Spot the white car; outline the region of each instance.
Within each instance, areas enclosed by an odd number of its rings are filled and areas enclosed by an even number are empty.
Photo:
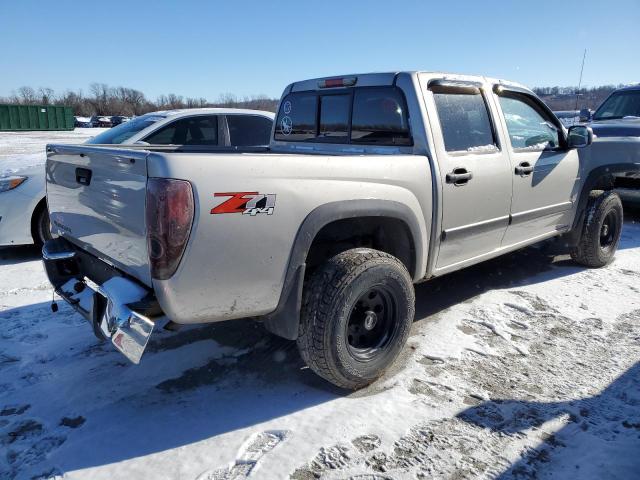
[[[274,116],[272,112],[239,109],[201,108],[153,112],[140,116],[89,139],[85,143],[99,145],[173,145],[186,148],[252,146],[265,148],[269,143]],[[41,244],[51,237],[45,198],[45,157],[44,152],[17,163],[9,161],[0,161],[0,246],[36,243]]]

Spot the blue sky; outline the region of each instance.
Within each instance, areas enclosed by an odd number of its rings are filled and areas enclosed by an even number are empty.
[[[230,92],[240,96],[255,94],[278,96],[286,83],[307,78],[348,73],[410,69],[477,73],[515,80],[531,86],[577,85],[583,50],[588,48],[583,84],[590,85],[640,82],[640,0],[503,2],[487,1],[336,1],[330,0],[300,1],[214,1],[116,0],[66,1],[0,0],[0,97],[23,85],[87,91],[92,81],[137,88],[153,99],[164,92],[215,100],[220,94]]]

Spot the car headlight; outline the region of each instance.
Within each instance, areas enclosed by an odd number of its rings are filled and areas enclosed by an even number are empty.
[[[14,189],[19,186],[26,181],[28,177],[24,176],[11,176],[5,177],[0,178],[0,192],[5,192]]]

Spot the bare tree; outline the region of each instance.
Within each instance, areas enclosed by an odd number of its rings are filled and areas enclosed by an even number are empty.
[[[41,87],[38,89],[38,93],[39,101],[44,105],[49,105],[54,99],[54,90],[50,88],[46,87]]]
[[[593,87],[587,88],[583,87],[579,89],[576,87],[542,87],[534,88],[533,91],[553,110],[575,110],[577,98],[579,108],[588,108],[593,109],[597,108],[611,92],[623,85],[606,85],[604,86]]]
[[[71,107],[74,113],[80,116],[88,116],[92,114],[92,108],[87,99],[83,97],[82,89],[75,92],[68,90],[56,99],[56,105],[62,105]]]
[[[21,103],[26,104],[36,103],[36,94],[35,90],[31,87],[23,86],[18,89],[18,94]]]
[[[110,95],[110,89],[107,84],[101,83],[92,83],[90,86],[90,90],[92,97],[89,101],[93,108],[94,113],[98,115],[103,115],[107,114],[108,103]]]
[[[220,95],[220,96],[217,102],[212,105],[228,108],[245,108],[272,111],[276,111],[278,100],[269,98],[265,95],[246,97],[242,100],[240,100],[233,94],[228,93]]]
[[[218,101],[216,103],[217,105],[232,108],[237,106],[238,102],[237,96],[231,93],[223,93],[218,97]]]
[[[172,93],[165,95],[160,95],[158,98],[156,103],[159,108],[166,109],[177,109],[184,108],[185,104],[184,105],[183,97]]]
[[[206,107],[208,103],[206,99],[204,98],[188,98],[185,100],[185,104],[187,108],[199,108]]]
[[[148,100],[142,91],[127,87],[111,87],[104,83],[91,83],[87,96],[80,90],[74,91],[68,90],[57,96],[51,88],[41,87],[37,89],[27,86],[20,87],[7,98],[0,98],[0,102],[12,104],[33,104],[38,103],[70,106],[76,115],[86,116],[95,115],[139,115],[160,109],[200,108],[210,106],[219,106],[231,108],[248,108],[273,111],[277,108],[278,100],[264,95],[248,96],[241,99],[232,93],[222,93],[216,102],[209,102],[206,98],[185,97],[172,93],[159,96],[155,102]]]
[[[143,113],[147,102],[142,92],[131,88],[123,87],[117,87],[111,90],[112,95],[114,98],[109,102],[113,109],[118,113],[126,115],[138,115]]]

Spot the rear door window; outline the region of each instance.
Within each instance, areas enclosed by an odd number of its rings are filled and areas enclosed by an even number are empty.
[[[143,140],[152,145],[218,145],[218,120],[217,116],[208,116],[204,115],[179,119],[163,127],[147,136]]]
[[[270,136],[272,128],[272,120],[268,118],[257,115],[226,115],[230,138],[230,144],[233,146],[265,146],[269,144]]]
[[[479,90],[475,93],[442,92],[434,92],[434,98],[443,136],[446,152],[491,152],[497,150],[496,140],[486,103],[482,94]]]

